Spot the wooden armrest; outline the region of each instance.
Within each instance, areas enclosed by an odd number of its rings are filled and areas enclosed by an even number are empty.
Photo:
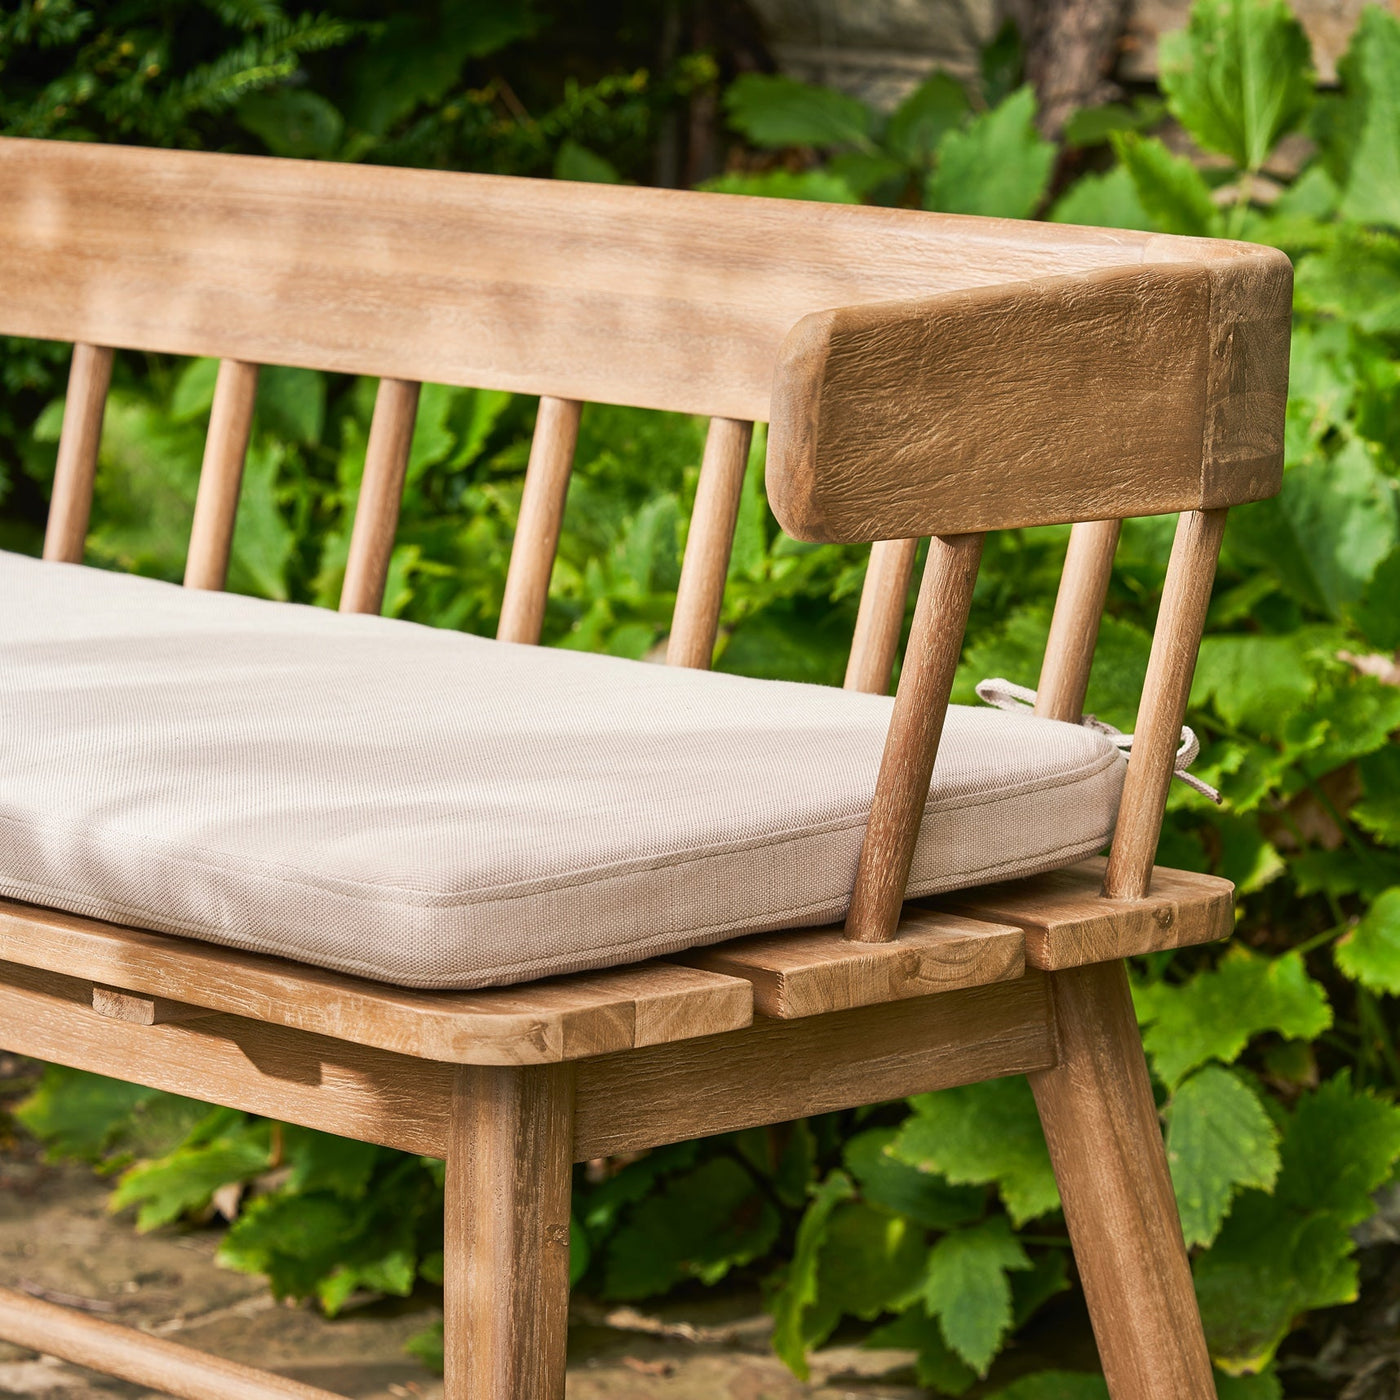
[[[808,315],[793,328],[781,349],[775,378],[767,480],[770,503],[784,529],[800,540],[850,542],[966,532],[1227,506],[1270,496],[1280,487],[1291,302],[1291,265],[1281,253],[1251,245],[1161,238],[1145,254],[1172,259],[956,291],[921,299],[846,307]]]

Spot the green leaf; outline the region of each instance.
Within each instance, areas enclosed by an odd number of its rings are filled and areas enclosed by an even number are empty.
[[[1160,81],[1171,111],[1203,148],[1227,155],[1240,169],[1259,170],[1279,138],[1298,126],[1311,103],[1315,80],[1308,37],[1284,0],[1194,0],[1186,30],[1162,35],[1159,44]]]
[[[326,1191],[349,1200],[359,1200],[365,1197],[376,1165],[389,1155],[386,1149],[292,1125],[283,1126],[285,1158],[293,1170],[288,1185],[290,1190],[300,1193]]]
[[[1078,225],[1143,230],[1152,230],[1154,226],[1138,195],[1132,173],[1121,165],[1103,174],[1089,174],[1080,178],[1056,201],[1049,214],[1051,221]]]
[[[602,156],[567,137],[561,145],[555,158],[554,171],[555,178],[568,181],[615,184],[622,184],[622,176],[615,166]]]
[[[176,422],[186,422],[207,414],[212,406],[219,365],[217,358],[201,357],[191,360],[184,368],[176,381],[170,404],[170,415]]]
[[[1101,1376],[1078,1372],[1044,1371],[1019,1379],[1009,1386],[992,1393],[987,1400],[1108,1400],[1107,1386]]]
[[[1354,820],[1378,840],[1387,844],[1400,847],[1400,745],[1388,745],[1360,759],[1357,767],[1365,793],[1364,799],[1353,806],[1350,814]]]
[[[890,1150],[897,1160],[927,1171],[937,1171],[954,1184],[996,1184],[1012,1221],[1018,1224],[1057,1209],[1060,1200],[1031,1091],[1026,1080],[1019,1076],[935,1092],[911,1100],[915,1113],[904,1123]]]
[[[1380,223],[1400,228],[1400,19],[1376,3],[1364,6],[1348,51],[1337,67],[1346,91],[1346,101],[1356,109],[1348,128],[1354,137],[1347,154],[1349,173],[1339,208],[1343,216],[1363,223]]]
[[[980,1375],[985,1375],[1012,1322],[1011,1288],[1006,1275],[1008,1270],[1028,1270],[1033,1266],[1004,1218],[997,1217],[982,1224],[945,1234],[930,1251],[921,1291],[928,1314],[938,1317],[946,1343]]]
[[[1344,1073],[1301,1099],[1287,1126],[1281,1150],[1282,1167],[1272,1196],[1252,1190],[1241,1195],[1213,1247],[1196,1258],[1196,1285],[1213,1355],[1232,1372],[1262,1369],[1300,1313],[1353,1300],[1358,1290],[1350,1229],[1374,1213],[1373,1192],[1389,1178],[1400,1155],[1400,1109],[1363,1092],[1355,1092]]]
[[[287,579],[287,570],[296,547],[296,537],[278,506],[277,485],[283,462],[283,454],[276,445],[258,444],[250,449],[246,462],[230,557],[229,589],[272,599],[286,600],[290,595]]]
[[[202,1210],[219,1187],[256,1176],[270,1165],[267,1125],[257,1123],[240,1132],[191,1147],[182,1148],[154,1162],[138,1164],[123,1174],[109,1204],[114,1211],[137,1205],[137,1229],[143,1233],[169,1223],[187,1213]]]
[[[326,409],[326,377],[318,371],[296,367],[268,366],[260,370],[257,398],[257,425],[260,430],[291,442],[312,445],[320,443],[323,433]]]
[[[985,1211],[986,1193],[980,1187],[953,1186],[933,1172],[913,1167],[899,1160],[891,1150],[901,1130],[893,1127],[868,1130],[848,1140],[842,1154],[847,1169],[859,1183],[864,1200],[898,1213],[929,1229],[947,1230],[979,1219]]]
[[[344,127],[343,115],[325,97],[304,88],[281,87],[253,92],[240,101],[236,110],[240,124],[263,141],[269,152],[276,156],[296,158],[330,158],[336,152]]]
[[[772,148],[791,146],[863,146],[869,144],[875,118],[865,103],[829,88],[810,85],[785,76],[749,73],[740,75],[727,89],[724,100],[731,125],[755,145]]]
[[[1213,703],[1219,716],[1232,726],[1243,726],[1253,733],[1277,735],[1281,723],[1313,696],[1317,681],[1303,661],[1315,642],[1305,632],[1279,635],[1255,634],[1229,634],[1206,637],[1202,642],[1190,700],[1195,707]]]
[[[1240,1188],[1251,1187],[1272,1191],[1279,1170],[1278,1131],[1256,1094],[1240,1077],[1218,1066],[1208,1066],[1182,1082],[1167,1105],[1167,1151],[1187,1245],[1211,1244]]]
[[[861,1344],[872,1349],[916,1350],[915,1371],[918,1384],[939,1394],[961,1395],[977,1381],[977,1374],[947,1346],[938,1319],[929,1317],[920,1304],[914,1304],[891,1321],[873,1330]]]
[[[702,190],[728,194],[852,204],[859,203],[858,195],[845,180],[828,171],[816,170],[797,172],[776,170],[753,174],[737,172],[717,176],[699,186]]]
[[[159,1094],[156,1090],[67,1067],[46,1065],[38,1087],[12,1110],[14,1118],[44,1143],[50,1159],[72,1157],[96,1162],[121,1134],[132,1113]]]
[[[1299,305],[1345,318],[1363,330],[1383,334],[1400,332],[1400,239],[1390,234],[1343,225],[1335,238],[1324,247],[1301,258],[1296,268],[1295,289]]]
[[[890,117],[884,133],[884,144],[903,161],[912,164],[930,161],[943,136],[962,122],[971,110],[967,95],[962,85],[945,72],[936,71],[903,100]]]
[[[1377,993],[1400,995],[1400,887],[1393,887],[1381,894],[1362,918],[1335,946],[1335,960],[1338,967],[1346,976]]]
[[[669,1179],[661,1190],[640,1202],[609,1242],[605,1259],[604,1290],[606,1296],[624,1299],[640,1298],[662,1293],[688,1277],[715,1284],[731,1270],[761,1257],[775,1243],[780,1223],[775,1208],[758,1190],[751,1174],[733,1158],[721,1157],[709,1160],[690,1173]]]
[[[1253,1036],[1271,1029],[1289,1038],[1312,1039],[1330,1026],[1333,1017],[1323,988],[1307,976],[1301,957],[1295,951],[1270,959],[1235,945],[1224,955],[1216,969],[1202,971],[1183,984],[1160,982],[1134,990],[1139,1019],[1145,1027],[1144,1042],[1158,1077],[1169,1087],[1175,1087],[1193,1069],[1212,1060],[1233,1063]]]
[[[1154,228],[1161,232],[1197,236],[1212,236],[1219,232],[1220,216],[1200,171],[1186,158],[1173,155],[1159,139],[1132,133],[1113,133],[1111,142],[1121,164],[1128,171],[1141,206]]]
[[[1033,89],[1024,86],[1005,99],[998,107],[977,117],[965,128],[946,131],[938,146],[938,163],[926,186],[925,207],[949,212],[1020,218],[1031,217],[1046,193],[1055,159],[1055,148],[1040,136],[1035,126],[1035,99]]]
[[[1264,1373],[1251,1375],[1233,1376],[1218,1372],[1215,1377],[1218,1400],[1283,1400],[1284,1394],[1282,1384],[1276,1374],[1271,1370]]]
[[[798,1227],[793,1256],[782,1287],[774,1299],[772,1307],[774,1318],[773,1349],[796,1376],[806,1381],[810,1374],[806,1358],[810,1338],[805,1323],[806,1315],[818,1302],[818,1266],[832,1215],[839,1204],[854,1198],[855,1190],[849,1178],[840,1171],[831,1173],[814,1191],[812,1199]]]

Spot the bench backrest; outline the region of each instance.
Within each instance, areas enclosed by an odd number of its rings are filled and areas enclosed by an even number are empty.
[[[499,635],[537,641],[583,401],[702,413],[712,419],[667,659],[709,665],[753,420],[770,420],[768,492],[781,524],[802,539],[878,541],[863,598],[847,684],[884,691],[898,642],[916,536],[1180,510],[1214,512],[1278,489],[1291,271],[1281,255],[1242,244],[949,215],[398,169],[0,139],[0,333],[72,341],[75,349],[45,554],[81,559],[113,347],[221,359],[185,582],[222,587],[260,364],[293,365],[381,378],[341,609],[379,609],[421,381],[504,389],[542,395]],[[905,662],[914,699],[896,709],[891,763],[912,743],[920,758],[895,819],[899,844],[910,845],[951,676],[946,655],[929,669]],[[910,656],[956,654],[966,613],[965,549],[942,555]],[[1080,705],[1107,571],[1072,569],[1076,644],[1060,709]],[[910,714],[932,704],[938,723],[909,732]],[[896,858],[879,920],[904,886]]]

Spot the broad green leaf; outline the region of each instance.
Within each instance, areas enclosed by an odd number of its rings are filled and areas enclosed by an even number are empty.
[[[289,597],[287,570],[296,546],[296,536],[279,508],[277,490],[284,455],[278,445],[261,443],[253,445],[247,456],[231,550],[228,584],[230,590],[283,601]]]
[[[945,134],[959,125],[969,113],[970,107],[966,92],[959,82],[944,72],[936,71],[908,95],[893,112],[884,131],[884,145],[902,160],[911,164],[929,161]]]
[[[1217,1372],[1216,1383],[1218,1400],[1283,1400],[1284,1394],[1282,1384],[1277,1375],[1271,1369],[1259,1374],[1235,1376]]]
[[[1400,744],[1389,744],[1358,760],[1358,771],[1365,793],[1364,799],[1353,806],[1350,816],[1378,840],[1390,845],[1400,847]]]
[[[568,181],[615,184],[622,183],[622,176],[615,166],[607,159],[570,138],[566,138],[557,152],[554,165],[555,178]]]
[[[1231,548],[1239,558],[1273,573],[1283,589],[1300,602],[1333,618],[1340,618],[1362,598],[1375,570],[1400,540],[1400,520],[1395,483],[1383,472],[1372,449],[1359,439],[1351,438],[1332,456],[1315,456],[1286,470],[1279,496],[1239,509],[1231,523]]]
[[[986,1207],[986,1191],[979,1187],[953,1186],[932,1171],[919,1169],[897,1159],[891,1150],[900,1130],[892,1127],[871,1129],[848,1140],[842,1153],[846,1168],[859,1184],[864,1200],[905,1216],[928,1229],[946,1230],[980,1219]]]
[[[1167,1151],[1187,1245],[1210,1244],[1216,1236],[1238,1190],[1247,1186],[1271,1191],[1279,1170],[1278,1131],[1255,1093],[1237,1075],[1217,1066],[1206,1066],[1180,1084],[1167,1106]]]
[[[256,419],[258,428],[276,437],[303,444],[319,444],[322,438],[326,409],[326,376],[314,370],[281,366],[267,366],[260,370],[256,404]]]
[[[776,1209],[761,1195],[751,1174],[733,1158],[713,1158],[686,1174],[668,1179],[662,1189],[640,1201],[608,1244],[604,1264],[604,1294],[627,1300],[655,1295],[690,1277],[712,1285],[733,1269],[754,1261],[773,1246],[780,1224]]]
[[[724,100],[731,125],[755,145],[766,147],[868,145],[874,122],[873,112],[863,102],[829,88],[806,84],[785,76],[749,73],[739,76],[726,90]]]
[[[794,172],[781,170],[750,174],[739,172],[723,174],[703,183],[700,188],[707,191],[728,194],[851,204],[860,203],[857,192],[840,176],[825,170]]]
[[[987,1400],[1108,1400],[1108,1390],[1105,1382],[1101,1376],[1078,1372],[1044,1371],[1019,1379],[1007,1387],[993,1391]]]
[[[360,1200],[366,1195],[376,1165],[390,1155],[386,1149],[292,1125],[282,1128],[285,1160],[292,1168],[289,1189],[299,1193],[326,1191],[350,1200]]]
[[[190,361],[177,378],[170,402],[170,416],[177,422],[189,421],[208,413],[212,405],[220,362],[216,358],[200,357]]]
[[[450,425],[457,399],[464,391],[438,384],[426,383],[421,386],[405,477],[408,486],[415,486],[430,468],[448,459],[456,445],[457,439]]]
[[[1080,109],[1072,114],[1065,126],[1063,137],[1065,144],[1072,148],[1084,148],[1105,144],[1113,132],[1148,130],[1159,125],[1166,113],[1165,105],[1157,98],[1138,97],[1131,106],[1115,103]]]
[[[252,92],[240,101],[236,109],[239,123],[261,139],[272,155],[292,158],[330,158],[336,153],[344,127],[344,120],[338,109],[321,94],[302,88],[281,87]]]
[[[927,1252],[925,1232],[908,1219],[862,1202],[840,1203],[829,1221],[818,1267],[817,1314],[825,1314],[822,1339],[843,1315],[869,1321],[914,1297],[923,1275]]]
[[[1357,924],[1335,944],[1335,960],[1339,969],[1347,976],[1373,991],[1384,994],[1400,995],[1400,888],[1390,888],[1381,895]]]
[[[1338,67],[1348,103],[1358,109],[1347,126],[1356,139],[1348,152],[1349,176],[1341,198],[1340,213],[1361,223],[1380,223],[1400,228],[1400,19],[1377,3],[1364,6],[1349,48]]]
[[[940,1172],[952,1184],[996,1184],[1012,1221],[1017,1225],[1058,1208],[1059,1197],[1032,1094],[1025,1078],[1017,1076],[922,1095],[911,1101],[914,1111],[889,1149],[898,1160],[925,1170]]]
[[[1089,174],[1080,178],[1056,201],[1049,214],[1052,221],[1070,224],[1143,230],[1152,230],[1154,226],[1139,197],[1131,172],[1121,165],[1103,174]]]
[[[1296,267],[1295,288],[1299,305],[1340,316],[1366,331],[1389,335],[1400,329],[1400,239],[1390,234],[1343,225],[1337,237],[1324,247],[1301,258]]]
[[[916,1303],[890,1322],[873,1330],[861,1345],[874,1349],[916,1350],[915,1372],[918,1384],[940,1395],[961,1395],[977,1382],[977,1373],[947,1346],[938,1318],[929,1317],[921,1304]]]
[[[1314,84],[1309,40],[1285,0],[1194,0],[1186,29],[1160,36],[1160,81],[1171,111],[1203,148],[1227,155],[1241,169],[1258,171],[1278,140],[1301,122],[1312,99]]]
[[[1144,1043],[1159,1079],[1173,1088],[1193,1069],[1212,1060],[1233,1063],[1254,1035],[1271,1030],[1290,1038],[1312,1039],[1330,1026],[1333,1017],[1323,988],[1309,978],[1296,952],[1270,959],[1235,945],[1224,955],[1216,969],[1201,971],[1183,984],[1156,983],[1135,988],[1134,999],[1145,1031]]]
[[[812,1193],[812,1199],[798,1227],[792,1262],[772,1305],[774,1320],[773,1346],[776,1353],[799,1378],[806,1380],[810,1373],[806,1357],[809,1344],[809,1334],[805,1324],[807,1314],[818,1303],[818,1269],[832,1214],[841,1203],[852,1199],[856,1192],[848,1176],[838,1171],[830,1174]]]
[[[1306,633],[1277,634],[1229,634],[1206,637],[1202,642],[1192,689],[1191,703],[1200,707],[1210,703],[1227,723],[1256,733],[1276,735],[1282,722],[1313,695],[1317,680],[1303,661],[1314,643]]]
[[[72,1157],[96,1162],[121,1134],[132,1114],[159,1094],[157,1090],[62,1066],[46,1065],[39,1085],[12,1110],[14,1118],[44,1143],[48,1156],[54,1159]]]
[[[172,1222],[187,1212],[203,1209],[216,1189],[230,1183],[244,1181],[267,1169],[269,1162],[268,1130],[264,1123],[198,1146],[181,1148],[159,1160],[134,1166],[123,1174],[109,1204],[114,1211],[137,1205],[137,1230],[144,1232]]]
[[[1198,1256],[1195,1267],[1197,1289],[1213,1354],[1231,1372],[1263,1368],[1300,1313],[1353,1300],[1358,1290],[1350,1229],[1374,1213],[1372,1194],[1391,1175],[1400,1152],[1400,1110],[1364,1092],[1354,1092],[1346,1075],[1341,1075],[1301,1099],[1286,1129],[1281,1149],[1282,1168],[1272,1197],[1254,1189],[1241,1195],[1212,1248]]]
[[[1156,230],[1167,233],[1211,237],[1220,231],[1220,216],[1200,171],[1187,158],[1173,155],[1159,139],[1132,133],[1114,133],[1111,142],[1121,164],[1129,173],[1141,207]]]
[[[926,186],[926,208],[951,212],[1027,219],[1036,209],[1045,195],[1055,158],[1055,148],[1041,137],[1035,126],[1035,98],[1032,88],[1022,87],[993,110],[980,115],[964,128],[949,129],[939,142],[937,165]]]
[[[944,1235],[930,1251],[921,1291],[928,1313],[938,1317],[946,1343],[972,1368],[984,1377],[1012,1321],[1011,1291],[1007,1271],[1031,1269],[1031,1262],[1004,1219],[1000,1217]]]

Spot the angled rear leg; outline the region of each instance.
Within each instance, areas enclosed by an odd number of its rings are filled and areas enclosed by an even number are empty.
[[[569,1290],[569,1245],[573,1131],[573,1074],[571,1065],[517,1067],[464,1067],[459,1071],[453,1105],[446,1178],[444,1287],[445,1400],[563,1400]]]
[[[1112,1400],[1216,1400],[1216,1392],[1124,964],[1121,960],[1051,974],[1060,1057],[1057,1067],[1030,1075],[1053,1164]]]

